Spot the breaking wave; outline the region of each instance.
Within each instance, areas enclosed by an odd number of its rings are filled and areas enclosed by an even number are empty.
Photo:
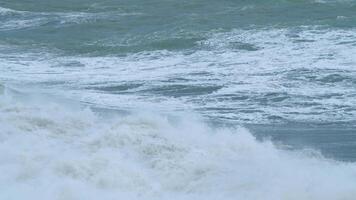
[[[163,115],[139,112],[123,115],[105,116],[83,105],[65,102],[36,95],[28,95],[2,86],[0,100],[0,183],[0,199],[169,199],[233,199],[250,200],[269,199],[292,200],[319,199],[330,200],[353,199],[356,195],[356,165],[352,163],[342,163],[325,159],[321,156],[300,151],[289,151],[276,148],[270,141],[259,142],[245,128],[215,128],[207,125],[195,117],[188,115]]]

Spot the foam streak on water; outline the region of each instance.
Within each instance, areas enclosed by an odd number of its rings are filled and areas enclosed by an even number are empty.
[[[2,79],[19,84],[18,79],[27,84],[39,84],[52,89],[60,87],[67,89],[64,95],[83,101],[107,106],[132,107],[148,107],[147,103],[166,105],[161,109],[171,108],[177,110],[194,109],[209,117],[251,123],[267,123],[285,121],[334,123],[339,122],[353,122],[356,116],[355,95],[356,72],[354,68],[356,61],[356,36],[353,30],[326,30],[316,28],[301,27],[296,29],[248,30],[237,30],[227,33],[212,34],[209,39],[199,43],[201,49],[192,53],[160,51],[138,53],[122,57],[109,56],[105,57],[65,57],[39,52],[25,52],[19,56],[15,47],[5,47],[0,59],[4,65],[0,70]],[[14,55],[8,52],[15,51]]]

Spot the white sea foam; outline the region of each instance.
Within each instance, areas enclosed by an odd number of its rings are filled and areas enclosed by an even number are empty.
[[[131,115],[106,118],[100,117],[93,111],[56,100],[44,99],[37,95],[30,96],[6,89],[4,96],[0,96],[0,186],[0,199],[63,199],[68,200],[115,199],[197,199],[282,200],[313,200],[317,199],[332,200],[352,200],[356,195],[356,165],[336,162],[298,152],[291,152],[277,149],[271,142],[258,142],[245,128],[229,129],[215,129],[188,115],[171,117],[139,112]]]
[[[0,17],[2,15],[6,15],[16,13],[21,13],[21,11],[19,11],[13,10],[8,8],[0,7]]]
[[[226,33],[214,33],[208,39],[197,44],[202,49],[190,54],[182,52],[159,51],[134,54],[124,57],[59,57],[55,55],[45,55],[41,53],[26,53],[18,54],[19,50],[12,54],[5,51],[1,55],[0,79],[12,82],[37,83],[51,88],[60,86],[68,89],[64,95],[87,102],[108,106],[117,106],[118,101],[122,107],[145,107],[149,103],[162,105],[180,110],[188,108],[198,109],[208,116],[220,117],[257,123],[264,123],[269,121],[268,116],[275,116],[293,121],[314,121],[318,122],[353,121],[356,115],[354,107],[356,100],[349,95],[354,95],[356,52],[356,36],[354,30],[329,30],[316,27],[301,27],[290,29],[236,30]],[[189,87],[198,87],[213,86],[222,87],[202,96],[183,96],[175,98],[156,92],[163,85],[167,87],[173,85],[183,85]],[[124,94],[118,95],[89,89],[93,87],[109,87],[124,84],[141,84],[141,86],[130,89]],[[232,109],[236,111],[232,113],[218,112],[219,109]],[[248,108],[257,112],[243,112]],[[212,113],[207,109],[215,108]],[[236,100],[236,96],[243,100]],[[276,95],[271,98],[267,95]]]

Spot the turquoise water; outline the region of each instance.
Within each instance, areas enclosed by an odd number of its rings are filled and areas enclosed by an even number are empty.
[[[174,197],[178,199],[239,199],[243,200],[274,199],[353,199],[356,194],[356,120],[356,0],[270,0],[234,1],[192,0],[188,1],[164,0],[115,0],[65,0],[59,1],[45,0],[0,0],[0,150],[0,169],[5,172],[0,177],[0,185],[8,185],[0,190],[0,199],[127,199],[165,199]]]
[[[37,1],[4,1],[0,2],[1,7],[15,10],[9,11],[3,10],[1,16],[2,29],[1,33],[2,43],[9,45],[18,45],[35,48],[48,48],[52,50],[58,50],[65,54],[74,55],[82,54],[89,55],[124,55],[128,53],[135,53],[145,51],[165,50],[178,51],[195,51],[201,49],[199,43],[205,41],[215,33],[229,32],[235,29],[254,30],[277,28],[284,28],[297,32],[303,26],[319,27],[324,30],[330,29],[346,29],[355,28],[356,11],[355,1],[288,1],[284,0],[264,1],[162,1],[83,1]]]

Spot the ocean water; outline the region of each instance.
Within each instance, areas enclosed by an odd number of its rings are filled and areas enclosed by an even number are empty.
[[[356,1],[352,0],[220,0],[145,0],[61,0],[0,0],[0,200],[42,199],[67,200],[170,199],[299,200],[355,200],[356,194]]]

